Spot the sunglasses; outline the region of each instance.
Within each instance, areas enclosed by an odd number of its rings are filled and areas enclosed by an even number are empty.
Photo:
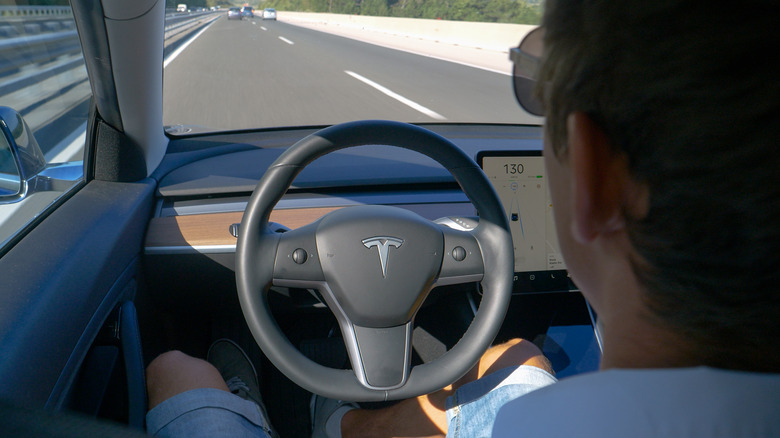
[[[509,55],[510,59],[513,63],[513,86],[515,97],[522,108],[533,115],[541,116],[545,116],[543,105],[535,96],[534,89],[536,85],[541,59],[543,46],[544,28],[538,27],[527,34],[520,43],[518,47],[510,49]]]

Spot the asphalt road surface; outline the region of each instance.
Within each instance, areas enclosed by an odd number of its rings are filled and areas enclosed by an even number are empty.
[[[366,43],[281,22],[257,19],[229,20],[222,16],[176,53],[168,56],[164,73],[164,124],[169,125],[196,125],[215,130],[247,129],[281,126],[322,125],[369,118],[390,119],[416,123],[433,122],[468,122],[521,123],[528,118],[514,100],[508,75]]]

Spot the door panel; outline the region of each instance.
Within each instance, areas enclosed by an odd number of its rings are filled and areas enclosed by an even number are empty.
[[[124,298],[123,293],[135,277],[145,229],[151,212],[155,182],[149,179],[136,183],[119,183],[92,181],[66,201],[0,259],[0,352],[0,398],[32,406],[60,406],[93,339],[113,308]]]

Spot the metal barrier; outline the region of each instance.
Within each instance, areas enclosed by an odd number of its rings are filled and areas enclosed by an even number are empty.
[[[5,19],[18,17],[22,18],[39,17],[55,17],[72,16],[72,9],[68,6],[0,6],[0,18]]]
[[[6,38],[0,38],[0,77],[10,74],[25,66],[43,63],[59,56],[79,53],[81,49],[76,30],[69,30],[49,33],[41,32],[37,35]],[[187,14],[178,14],[166,16],[165,29],[167,38],[175,29],[183,29],[189,25],[194,25],[199,21],[214,13],[210,12]]]
[[[79,147],[79,141],[83,142],[84,125],[74,128],[72,119],[85,116],[80,112],[91,94],[74,20],[68,7],[12,7],[0,6],[0,103],[19,110],[37,134],[43,136],[42,144],[48,160],[70,160],[83,154],[71,146]],[[211,11],[190,13],[165,13],[165,38],[171,42],[178,38],[170,38],[176,34],[185,35],[196,31],[221,15]]]
[[[202,11],[204,12],[190,13],[182,13],[166,14],[165,23],[165,30],[166,34],[172,30],[183,25],[189,24],[195,21],[214,14],[220,11]]]
[[[76,31],[66,31],[33,36],[0,40],[0,77],[7,75],[27,65],[40,64],[63,55],[80,53],[81,49]]]

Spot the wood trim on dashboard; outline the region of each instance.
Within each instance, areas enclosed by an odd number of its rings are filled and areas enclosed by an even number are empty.
[[[235,223],[240,223],[244,212],[228,212],[177,216],[153,218],[149,224],[145,244],[145,248],[188,246],[192,247],[224,245],[235,245],[237,239],[230,234],[230,226]],[[325,214],[343,207],[318,207],[316,208],[286,209],[274,210],[270,217],[270,221],[281,224],[291,229],[295,229],[308,224],[318,219]]]

